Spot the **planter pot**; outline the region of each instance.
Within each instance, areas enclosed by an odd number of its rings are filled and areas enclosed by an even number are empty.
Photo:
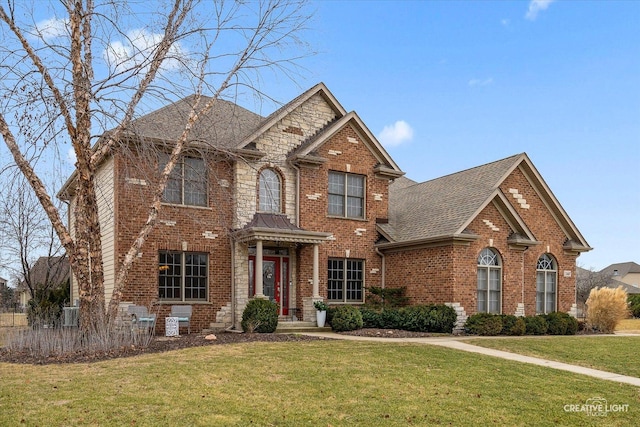
[[[326,320],[326,316],[327,312],[325,311],[316,311],[317,325],[319,327],[324,327]]]

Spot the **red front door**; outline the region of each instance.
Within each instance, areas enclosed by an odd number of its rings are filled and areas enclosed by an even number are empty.
[[[262,278],[263,276],[263,294],[271,300],[277,303],[279,307],[279,315],[288,315],[289,309],[289,284],[288,257],[276,257],[264,256],[262,261],[263,265]],[[255,256],[250,256],[250,270],[251,296],[255,296]]]

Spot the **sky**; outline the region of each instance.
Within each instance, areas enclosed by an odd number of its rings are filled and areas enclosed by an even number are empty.
[[[613,263],[632,261],[640,263],[640,1],[567,1],[563,0],[505,1],[315,1],[309,6],[316,11],[304,36],[316,54],[301,61],[305,69],[295,83],[283,78],[265,77],[262,89],[281,102],[287,102],[318,82],[324,82],[348,112],[354,109],[408,177],[421,182],[526,152],[580,232],[594,250],[578,257],[578,266],[599,270]],[[51,38],[64,33],[64,21],[46,21],[52,17],[50,8],[39,8],[33,18]],[[125,54],[128,46],[113,44],[113,55]],[[261,110],[244,105],[265,116],[276,108]],[[130,36],[140,29],[131,28]],[[154,34],[142,34],[152,40]]]
[[[309,61],[308,87],[322,80],[348,112],[354,109],[410,179],[421,182],[517,154],[526,152],[558,200],[593,250],[578,257],[578,266],[599,270],[613,263],[632,261],[640,264],[640,2],[636,1],[532,1],[316,2],[314,44],[320,52]]]

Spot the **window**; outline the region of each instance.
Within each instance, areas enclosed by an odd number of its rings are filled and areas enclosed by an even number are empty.
[[[364,187],[365,181],[364,176],[335,172],[329,172],[328,193],[328,214],[332,216],[337,216],[351,218],[364,218]]]
[[[537,284],[536,301],[536,310],[537,314],[546,314],[556,311],[557,289],[557,270],[554,258],[548,254],[544,254],[538,259],[536,268],[537,272],[536,286]]]
[[[159,254],[159,274],[158,291],[160,300],[183,301],[207,301],[208,268],[208,255],[200,253],[160,251]]]
[[[273,169],[265,169],[260,173],[259,182],[259,209],[261,212],[276,213],[281,213],[281,184],[279,175]]]
[[[165,189],[163,195],[163,201],[167,203],[200,206],[207,206],[207,173],[205,163],[202,158],[188,157],[182,157],[176,164],[170,175]],[[159,165],[161,172],[166,165],[170,156],[166,154],[161,154]]]
[[[478,258],[477,264],[477,288],[478,312],[485,312],[499,314],[501,311],[501,272],[500,257],[493,249],[485,248],[481,252]]]
[[[363,260],[349,259],[328,259],[328,300],[334,302],[363,302]]]

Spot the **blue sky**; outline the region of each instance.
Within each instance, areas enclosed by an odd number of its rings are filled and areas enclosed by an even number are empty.
[[[594,250],[579,257],[577,265],[598,270],[616,262],[640,261],[640,1],[561,1],[536,1],[318,2],[310,40],[320,53],[307,62],[309,74],[303,88],[322,80],[347,110],[355,110],[411,179],[424,181],[526,151],[565,210]],[[290,98],[296,95],[299,87],[281,87]]]
[[[322,80],[348,111],[355,110],[411,180],[425,181],[526,151],[570,217],[594,250],[579,257],[577,265],[598,270],[616,262],[640,261],[640,1],[551,1],[320,1],[310,4],[316,11],[304,37],[318,54],[303,61],[306,70],[296,84],[284,79],[265,78],[262,89],[283,103]],[[36,23],[52,18],[51,9],[41,7],[33,18]],[[133,26],[147,16],[142,9],[130,19]],[[242,104],[254,110],[255,103],[250,101]],[[274,108],[255,111],[267,115]],[[148,5],[142,1],[133,8]]]

